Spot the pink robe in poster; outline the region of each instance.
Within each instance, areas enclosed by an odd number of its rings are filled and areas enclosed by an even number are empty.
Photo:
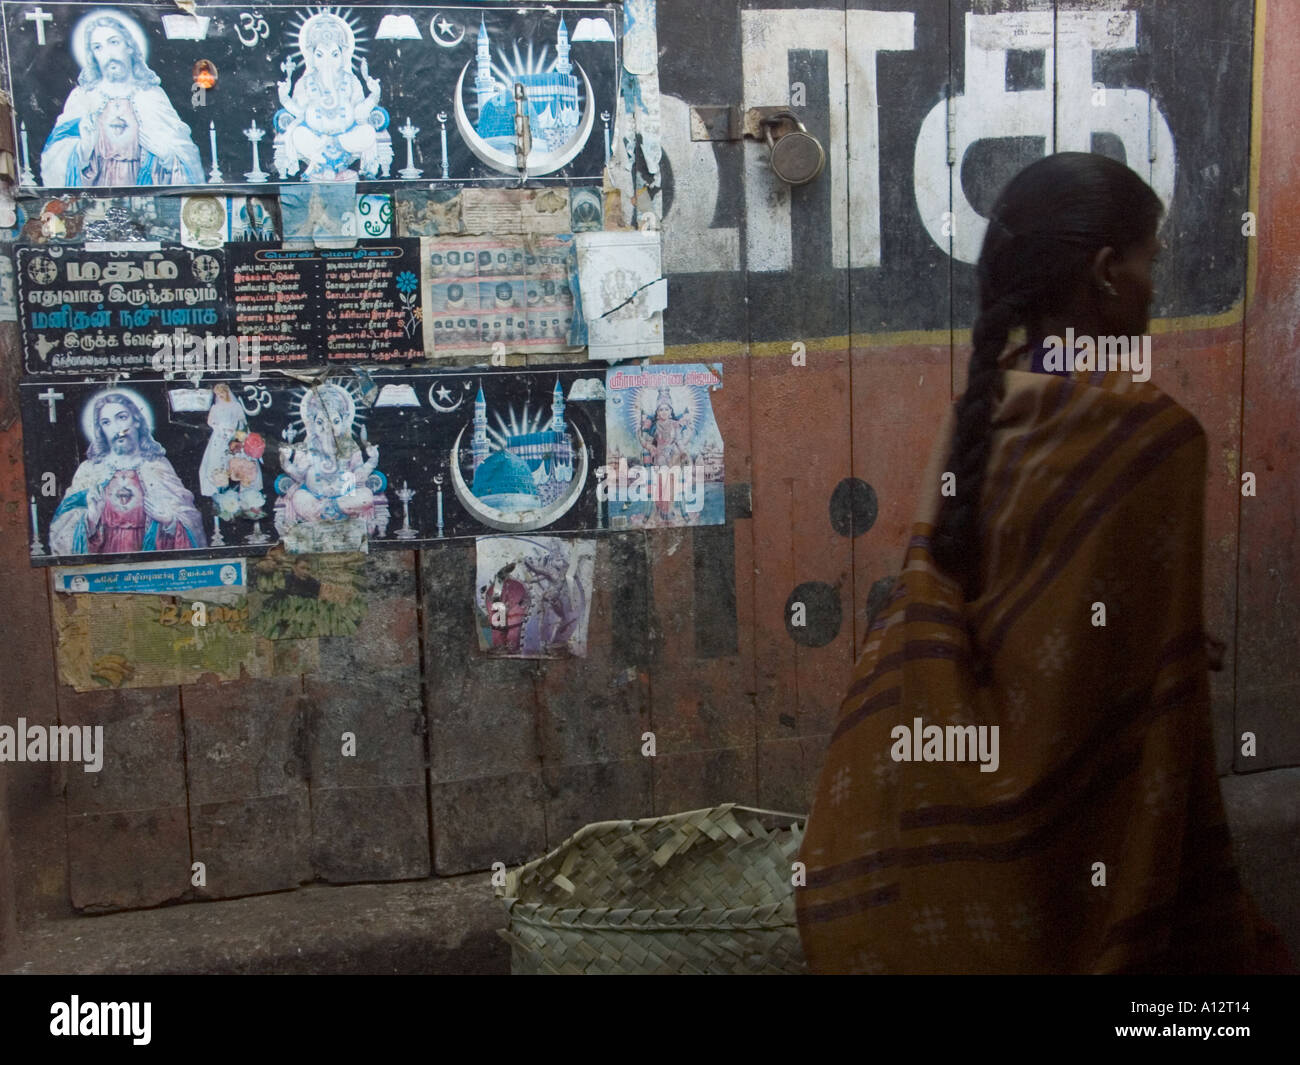
[[[50,525],[51,552],[58,555],[106,554],[180,550],[207,547],[207,540],[202,518],[194,504],[193,495],[185,488],[168,460],[162,456],[135,462],[123,462],[105,458],[82,462]]]
[[[486,590],[484,602],[492,632],[492,647],[514,653],[520,650],[522,631],[528,612],[528,593],[524,584],[514,579],[506,579],[489,586]],[[505,608],[505,625],[497,625],[496,620],[501,614],[495,604],[503,604]]]

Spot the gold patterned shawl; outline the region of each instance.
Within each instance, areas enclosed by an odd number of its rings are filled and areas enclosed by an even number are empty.
[[[1202,600],[1203,515],[1207,441],[1198,420],[1158,389],[1120,372],[1047,375],[1009,368],[993,415],[991,457],[982,495],[982,594],[971,603],[935,566],[929,551],[953,425],[951,409],[926,473],[923,503],[891,599],[871,626],[827,753],[801,854],[808,882],[795,890],[801,937],[812,971],[911,973],[1241,971],[1253,952],[1253,912],[1238,882],[1214,766]],[[998,769],[981,773],[979,761],[894,760],[919,753],[896,729],[919,721],[972,740],[970,725],[999,727]],[[1005,369],[1024,349],[1002,357]],[[961,756],[955,742],[942,753]]]

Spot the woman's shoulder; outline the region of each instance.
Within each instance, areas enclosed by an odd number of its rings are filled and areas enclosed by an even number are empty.
[[[1080,374],[1087,387],[1100,390],[1116,408],[1150,413],[1154,423],[1167,430],[1177,426],[1181,432],[1205,438],[1205,429],[1198,417],[1171,394],[1149,380],[1136,380],[1130,374],[1113,372],[1095,372],[1091,374]]]
[[[1108,487],[1117,478],[1126,483],[1140,471],[1164,470],[1168,476],[1201,482],[1208,460],[1208,438],[1201,421],[1185,406],[1151,381],[1135,381],[1127,374],[1075,372],[1064,376],[1009,370],[1005,393],[993,419],[1002,445],[994,450],[1001,459],[1042,476],[1093,480]]]
[[[1047,374],[1023,370],[1007,370],[1005,374],[1004,404],[1040,418],[1048,414],[1077,425],[1079,411],[1089,410],[1098,420],[1127,419],[1128,424],[1141,425],[1149,422],[1167,428],[1175,424],[1185,424],[1185,430],[1204,436],[1204,427],[1195,414],[1169,393],[1149,380],[1137,380],[1128,372],[1102,371],[1076,371],[1060,374]]]
[[[1109,410],[1135,409],[1160,410],[1166,421],[1186,421],[1202,432],[1203,428],[1194,414],[1152,381],[1153,354],[1151,345],[1140,338],[1120,338],[1125,342],[1117,352],[1108,347],[1092,351],[1086,366],[1076,367],[1072,361],[1067,367],[1046,369],[1038,360],[1043,348],[1024,343],[1005,353],[998,363],[1005,372],[1006,387],[1004,393],[1024,399],[1050,398],[1052,409],[1082,405]]]

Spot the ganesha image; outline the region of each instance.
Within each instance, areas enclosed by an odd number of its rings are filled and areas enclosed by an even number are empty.
[[[326,383],[307,390],[298,407],[306,438],[299,443],[288,442],[280,447],[281,476],[277,478],[276,527],[292,550],[317,551],[360,549],[367,535],[383,537],[389,519],[385,476],[378,471],[379,447],[360,443],[354,438],[355,402],[351,394],[338,384]]]

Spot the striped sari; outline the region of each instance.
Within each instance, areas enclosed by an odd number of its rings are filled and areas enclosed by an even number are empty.
[[[1207,441],[1198,420],[1158,389],[1116,372],[1047,374],[1012,368],[1026,348],[1002,356],[1004,391],[993,414],[991,454],[982,497],[981,595],[970,603],[934,563],[930,549],[953,425],[951,410],[930,462],[924,500],[891,598],[871,625],[828,749],[801,853],[808,882],[795,892],[801,937],[812,971],[917,973],[1242,971],[1254,951],[1253,911],[1239,884],[1215,771],[1202,602],[1203,515]],[[983,773],[967,747],[967,761],[911,760],[921,745],[900,738],[919,724],[973,738],[971,726],[999,726],[997,771]],[[960,744],[930,752],[961,755]]]

